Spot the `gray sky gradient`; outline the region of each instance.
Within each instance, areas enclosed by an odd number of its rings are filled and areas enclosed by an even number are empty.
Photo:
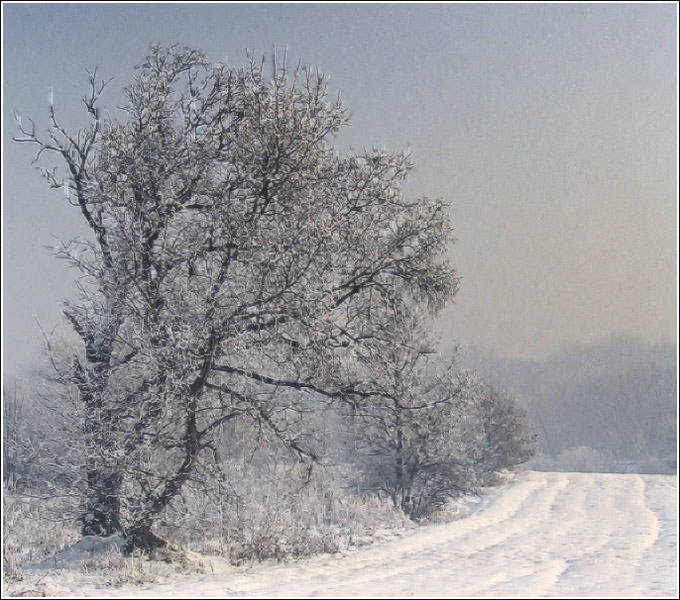
[[[243,64],[246,47],[260,54],[288,45],[289,62],[301,59],[328,74],[352,112],[352,125],[337,140],[342,148],[380,146],[411,149],[416,169],[406,187],[408,195],[436,195],[450,199],[457,240],[450,257],[463,279],[460,293],[437,323],[445,343],[459,342],[513,358],[541,359],[565,344],[596,342],[613,335],[628,333],[649,342],[677,339],[677,6],[668,4],[290,5],[3,4],[3,367],[11,373],[35,364],[41,337],[34,317],[49,331],[60,321],[59,299],[71,294],[73,275],[44,246],[83,233],[77,213],[58,192],[50,192],[31,163],[31,149],[11,143],[14,109],[46,126],[49,87],[53,87],[55,106],[67,127],[85,124],[78,97],[87,89],[86,68],[99,67],[101,75],[116,78],[103,104],[113,108],[151,42],[176,42],[204,50],[211,59]]]

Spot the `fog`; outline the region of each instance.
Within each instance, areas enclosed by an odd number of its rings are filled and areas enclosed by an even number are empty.
[[[469,350],[467,360],[491,378],[502,382],[527,409],[538,435],[538,453],[532,463],[532,468],[567,471],[677,473],[677,347],[672,344],[646,345],[636,338],[618,337],[594,346],[572,346],[542,361],[524,361],[503,359]]]
[[[152,41],[176,42],[201,48],[213,59],[242,64],[248,48],[271,56],[273,46],[288,48],[289,63],[311,63],[330,76],[352,113],[352,126],[340,135],[339,146],[410,148],[416,168],[407,186],[408,194],[442,196],[450,201],[457,240],[449,256],[462,277],[460,293],[438,322],[445,344],[464,343],[513,359],[540,360],[567,344],[592,344],[618,334],[635,335],[647,343],[675,340],[677,325],[677,9],[674,4],[584,5],[198,5],[32,5],[4,5],[3,170],[3,365],[5,372],[26,372],[36,363],[41,337],[38,321],[47,332],[60,323],[59,299],[72,294],[72,275],[44,246],[81,234],[77,214],[60,192],[50,192],[31,163],[31,148],[12,144],[15,109],[45,127],[49,93],[65,125],[76,127],[85,123],[79,100],[87,83],[86,69],[98,66],[100,75],[115,78],[104,104],[114,113],[120,92]]]

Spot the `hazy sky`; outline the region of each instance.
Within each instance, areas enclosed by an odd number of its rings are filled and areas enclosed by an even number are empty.
[[[311,63],[330,76],[352,113],[352,126],[339,137],[340,146],[410,148],[417,167],[405,189],[409,195],[436,195],[450,199],[457,240],[450,256],[462,279],[461,291],[438,325],[447,343],[455,341],[509,357],[542,358],[565,344],[595,342],[616,334],[631,334],[650,342],[677,339],[677,5],[673,4],[402,4],[398,5],[274,4],[72,5],[3,3],[3,363],[8,372],[26,369],[37,360],[40,338],[36,317],[48,332],[60,321],[59,300],[71,294],[73,275],[44,246],[83,233],[77,212],[60,193],[50,192],[31,163],[32,149],[9,142],[15,132],[13,110],[32,116],[39,127],[47,124],[48,91],[53,88],[55,108],[73,128],[85,124],[78,97],[86,91],[87,67],[116,78],[103,104],[116,107],[119,89],[128,82],[152,42],[175,42],[201,49],[213,60],[225,59],[238,66],[246,60],[246,48],[270,55],[273,45],[288,46],[289,61]]]

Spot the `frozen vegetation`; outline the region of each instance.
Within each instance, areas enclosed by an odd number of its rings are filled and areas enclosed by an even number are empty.
[[[592,472],[677,473],[677,345],[670,343],[651,345],[634,338],[621,336],[595,345],[567,348],[543,361],[524,361],[477,355],[471,349],[467,360],[487,376],[501,381],[525,407],[539,435],[537,454],[531,466],[545,470],[588,471]]]
[[[528,472],[519,474],[514,481],[478,499],[459,504],[460,511],[453,521],[403,529],[397,537],[373,532],[373,544],[305,559],[234,566],[217,557],[191,555],[181,567],[146,562],[142,559],[123,558],[113,549],[90,558],[84,544],[57,556],[53,568],[48,561],[26,568],[23,580],[8,583],[7,593],[123,597],[305,597],[322,596],[345,597],[455,597],[535,597],[539,596],[640,597],[678,597],[678,543],[677,476],[662,475]],[[108,570],[95,574],[103,564]]]

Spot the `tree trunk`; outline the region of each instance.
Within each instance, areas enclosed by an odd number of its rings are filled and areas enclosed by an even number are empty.
[[[99,470],[90,470],[87,475],[88,485],[85,511],[82,520],[82,535],[108,536],[123,532],[120,520],[120,489],[123,477],[119,474],[112,474],[105,477]]]
[[[174,475],[166,479],[160,492],[151,498],[138,516],[137,520],[127,532],[124,553],[131,554],[136,548],[146,554],[150,554],[156,549],[167,547],[167,542],[154,534],[151,530],[153,522],[178,494],[191,473],[200,450],[199,436],[196,424],[196,395],[201,389],[197,385],[189,403],[190,408],[187,420],[184,443],[185,454],[182,463],[177,469]],[[205,373],[201,377],[205,378]]]
[[[130,531],[126,537],[126,542],[123,548],[123,554],[130,556],[135,550],[139,550],[146,555],[150,555],[156,550],[164,548],[168,545],[167,541],[159,537],[151,531],[151,520],[137,525]]]

